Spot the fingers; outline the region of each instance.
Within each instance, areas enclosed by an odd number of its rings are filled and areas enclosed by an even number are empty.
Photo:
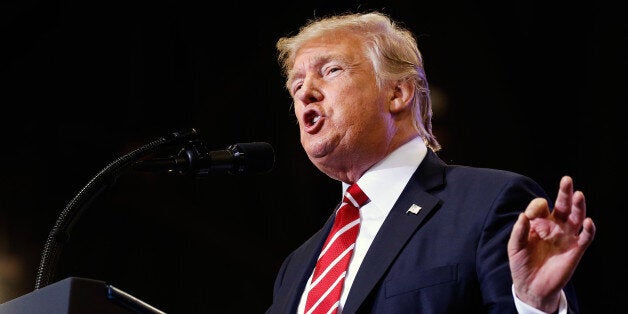
[[[586,248],[590,245],[594,238],[596,231],[596,227],[592,219],[590,218],[586,218],[583,222],[583,229],[579,236],[578,243],[579,247]]]
[[[543,218],[549,216],[549,208],[547,200],[543,198],[534,198],[529,204],[524,213],[525,213],[526,217],[531,220],[537,218]]]
[[[567,176],[563,176],[561,179],[553,213],[554,217],[560,221],[566,221],[569,217],[572,205],[573,195],[573,181],[571,177]]]
[[[528,205],[525,211],[519,215],[519,216],[513,227],[508,244],[508,249],[511,254],[514,254],[524,249],[528,244],[530,238],[531,224],[531,220],[538,218],[546,218],[549,214],[549,209],[547,200],[543,198],[534,198]],[[549,225],[540,220],[534,227],[534,233],[542,238],[549,234]]]
[[[555,206],[552,213],[557,223],[564,223],[567,232],[572,232],[575,234],[579,233],[583,225],[583,222],[586,217],[586,203],[584,195],[581,191],[574,191],[574,187],[572,178],[568,176],[564,176],[561,180],[558,194]]]
[[[577,227],[578,231],[579,231],[581,225],[586,217],[586,203],[584,195],[581,191],[576,191],[572,197],[572,201],[571,212],[569,218],[570,223]]]
[[[543,198],[534,198],[529,204],[524,213],[526,217],[530,220],[530,228],[534,231],[533,234],[543,239],[550,235],[552,228],[552,224],[550,219],[546,219],[550,214],[550,212],[547,200]]]

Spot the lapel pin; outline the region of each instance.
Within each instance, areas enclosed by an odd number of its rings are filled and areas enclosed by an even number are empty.
[[[408,213],[412,213],[416,215],[417,215],[422,208],[419,206],[415,204],[414,204],[406,211],[406,215]]]

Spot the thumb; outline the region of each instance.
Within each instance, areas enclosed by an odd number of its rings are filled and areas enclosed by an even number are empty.
[[[513,255],[517,253],[525,248],[528,242],[528,236],[530,228],[530,222],[525,213],[520,213],[517,220],[514,225],[508,243],[508,251],[509,255]]]

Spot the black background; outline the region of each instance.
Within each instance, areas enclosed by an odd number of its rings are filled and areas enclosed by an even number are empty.
[[[273,145],[277,157],[273,172],[261,176],[236,176],[218,173],[199,179],[126,171],[83,212],[62,251],[53,282],[73,275],[105,281],[168,313],[213,312],[261,313],[270,305],[273,280],[283,257],[321,226],[340,196],[340,184],[327,178],[310,164],[300,146],[297,127],[276,59],[274,44],[279,37],[296,31],[308,18],[347,11],[381,9],[416,33],[435,101],[435,133],[445,148],[439,154],[446,162],[511,170],[533,177],[554,197],[561,175],[570,174],[587,197],[588,213],[598,225],[598,235],[574,275],[584,313],[612,313],[626,292],[624,213],[625,161],[621,157],[626,143],[623,110],[626,105],[626,6],[620,2],[551,3],[547,1],[448,1],[296,1],[266,2],[98,1],[26,1],[0,3],[0,148],[0,303],[33,291],[42,247],[59,213],[89,180],[115,159],[156,138],[182,129],[195,128],[209,148],[219,150],[238,142],[264,141]]]

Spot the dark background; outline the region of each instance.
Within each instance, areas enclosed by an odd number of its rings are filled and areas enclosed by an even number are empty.
[[[445,148],[439,153],[446,162],[512,170],[535,178],[554,198],[561,175],[572,175],[577,188],[585,191],[589,214],[595,221],[599,232],[574,275],[583,313],[613,313],[626,293],[625,233],[620,232],[627,217],[620,199],[625,194],[623,149],[626,143],[623,110],[626,105],[626,6],[620,1],[558,4],[547,1],[381,1],[283,1],[275,3],[150,1],[51,1],[29,0],[0,3],[0,102],[2,110],[0,129],[0,303],[32,291],[44,241],[62,209],[98,172],[117,158],[154,139],[182,129],[195,128],[209,149],[221,150],[236,142],[266,141],[275,148],[276,162],[272,173],[255,176],[239,176],[217,173],[201,179],[125,171],[83,211],[62,251],[53,282],[71,276],[103,280],[168,313],[213,312],[261,313],[270,305],[273,279],[284,256],[320,227],[339,198],[340,185],[314,169],[299,145],[297,127],[276,59],[274,44],[279,37],[295,31],[308,18],[334,13],[380,9],[416,32],[434,95],[436,134]]]

